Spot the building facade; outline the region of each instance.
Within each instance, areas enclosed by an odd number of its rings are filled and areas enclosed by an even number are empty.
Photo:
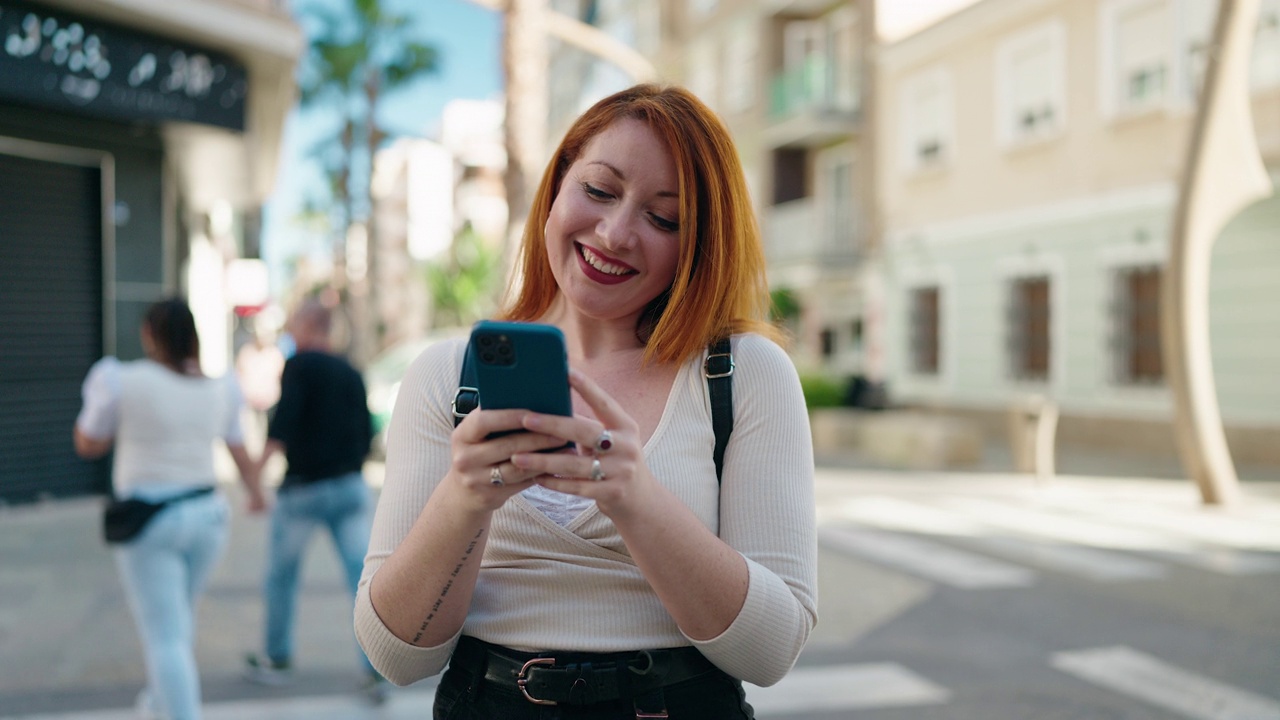
[[[0,497],[9,502],[105,490],[108,465],[81,461],[74,455],[70,433],[80,402],[80,384],[91,364],[104,354],[134,359],[142,354],[137,331],[142,312],[155,298],[176,293],[190,297],[202,335],[202,363],[207,374],[220,374],[228,368],[233,323],[223,271],[230,259],[258,256],[258,210],[273,185],[284,118],[295,97],[293,69],[305,43],[282,3],[274,0],[102,0],[98,2],[2,0],[0,8],[0,293]]]
[[[986,0],[883,49],[881,56],[881,126],[879,196],[883,208],[887,373],[893,398],[900,403],[938,408],[986,420],[993,432],[1002,432],[1006,408],[1028,395],[1047,397],[1060,406],[1059,442],[1143,453],[1174,453],[1170,398],[1161,361],[1160,290],[1180,177],[1217,2],[1206,0]],[[1273,285],[1280,272],[1280,195],[1242,211],[1224,230],[1214,248],[1209,307],[1216,382],[1229,443],[1241,465],[1279,463],[1280,399],[1280,302]],[[1280,1],[1264,0],[1252,51],[1253,120],[1265,162],[1280,181]]]

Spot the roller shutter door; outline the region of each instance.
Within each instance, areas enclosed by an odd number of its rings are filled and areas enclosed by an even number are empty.
[[[80,406],[80,383],[91,364],[102,355],[102,282],[101,173],[99,169],[0,154],[0,498],[7,502],[25,502],[45,496],[79,495],[103,490],[107,468],[105,461],[85,462],[74,454],[71,429]]]

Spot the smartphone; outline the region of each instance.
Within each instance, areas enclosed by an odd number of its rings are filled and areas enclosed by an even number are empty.
[[[524,409],[539,413],[573,416],[568,377],[568,359],[563,333],[555,326],[535,323],[482,321],[473,326],[467,351],[472,353],[480,406],[484,409]]]

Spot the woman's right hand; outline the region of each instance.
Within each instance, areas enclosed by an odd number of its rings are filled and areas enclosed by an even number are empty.
[[[451,468],[444,481],[453,483],[482,510],[494,510],[500,507],[511,497],[529,487],[541,473],[519,469],[511,461],[511,456],[518,453],[528,453],[560,447],[567,443],[564,439],[523,430],[522,423],[529,410],[489,410],[477,409],[469,414],[451,434]],[[516,431],[511,434],[495,437],[489,436],[506,431]]]

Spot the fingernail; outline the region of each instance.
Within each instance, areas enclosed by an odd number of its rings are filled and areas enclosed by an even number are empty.
[[[520,468],[525,468],[528,461],[528,456],[524,454],[516,454],[510,457],[512,464]]]

